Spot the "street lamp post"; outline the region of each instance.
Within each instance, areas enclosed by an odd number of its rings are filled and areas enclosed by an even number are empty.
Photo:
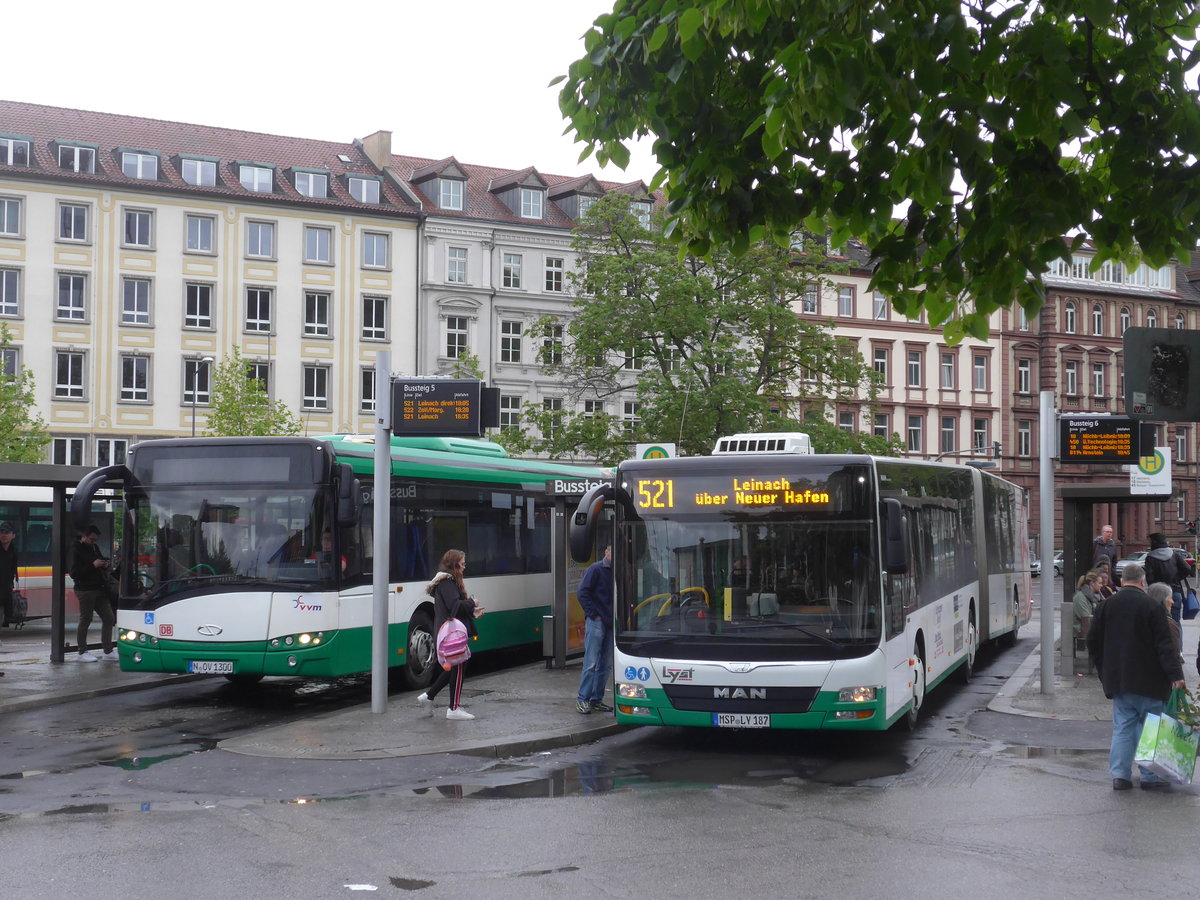
[[[192,398],[191,436],[195,438],[196,432],[196,412],[198,392],[199,376],[201,368],[204,364],[210,364],[214,361],[212,357],[206,356],[196,361],[193,373]]]

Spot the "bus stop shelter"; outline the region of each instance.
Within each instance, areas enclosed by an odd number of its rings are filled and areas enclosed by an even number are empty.
[[[1073,673],[1074,659],[1074,641],[1069,637],[1073,632],[1073,616],[1072,599],[1078,578],[1089,570],[1092,562],[1092,542],[1094,538],[1093,507],[1098,504],[1123,503],[1151,503],[1166,502],[1171,499],[1171,494],[1132,494],[1127,482],[1087,484],[1064,484],[1056,491],[1062,502],[1063,552],[1063,590],[1061,610],[1062,621],[1060,647],[1060,673],[1065,675]]]
[[[51,626],[52,630],[51,659],[52,663],[63,663],[66,651],[66,610],[65,577],[68,567],[68,545],[75,532],[67,517],[68,492],[72,491],[81,479],[93,471],[91,467],[24,463],[0,463],[0,492],[7,486],[29,486],[50,488],[52,497],[51,577]]]

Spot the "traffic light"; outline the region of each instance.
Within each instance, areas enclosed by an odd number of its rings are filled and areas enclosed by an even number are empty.
[[[1189,534],[1195,535],[1197,532],[1197,522],[1193,520],[1186,523],[1187,529]]]

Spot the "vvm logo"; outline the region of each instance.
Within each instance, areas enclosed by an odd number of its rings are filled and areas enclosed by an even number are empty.
[[[1139,469],[1144,475],[1152,476],[1160,473],[1165,465],[1165,460],[1161,452],[1156,449],[1152,456],[1148,456],[1140,457],[1138,464]]]

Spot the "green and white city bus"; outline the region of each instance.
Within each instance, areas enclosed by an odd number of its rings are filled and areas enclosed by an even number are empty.
[[[815,455],[784,450],[796,442],[779,435],[721,440],[713,456],[629,461],[619,464],[615,479],[586,493],[571,521],[571,553],[580,561],[613,537],[616,716],[620,723],[713,727],[882,730],[900,721],[915,725],[926,691],[956,672],[969,679],[981,641],[1015,642],[1018,628],[1030,619],[1032,598],[1027,535],[1028,503],[1023,489],[974,467],[860,455]]]
[[[126,464],[97,470],[82,481],[71,504],[75,521],[86,520],[96,490],[109,481],[123,481],[126,511],[121,536],[118,625],[121,668],[127,671],[214,673],[247,683],[268,675],[332,677],[371,669],[374,438],[341,435],[319,438],[214,438],[151,440],[131,447]],[[467,552],[471,587],[489,611],[478,623],[476,651],[541,642],[543,616],[551,613],[553,504],[545,485],[554,478],[593,479],[609,474],[599,469],[513,459],[496,443],[467,439],[392,438],[389,570],[389,662],[416,688],[430,683],[437,669],[432,630],[432,602],[423,589],[446,549],[457,548]]]

